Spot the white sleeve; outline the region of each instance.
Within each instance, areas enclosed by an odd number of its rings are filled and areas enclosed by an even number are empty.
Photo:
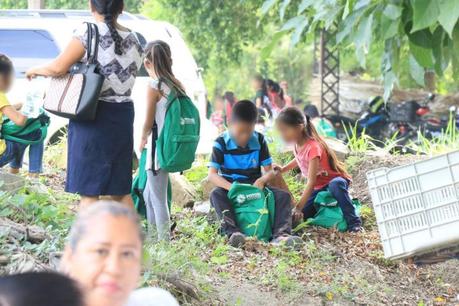
[[[82,24],[77,27],[73,32],[73,38],[75,38],[79,40],[83,45],[86,50],[87,48],[87,24],[82,23]]]
[[[176,299],[167,291],[160,288],[153,288],[145,288],[139,289],[133,292],[130,296],[128,302],[125,306],[180,306]]]

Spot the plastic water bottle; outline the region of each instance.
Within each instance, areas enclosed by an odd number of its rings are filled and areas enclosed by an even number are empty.
[[[30,118],[37,118],[40,114],[40,108],[42,107],[44,94],[43,83],[39,78],[30,82],[26,97],[26,100],[22,108],[22,113],[26,116]]]

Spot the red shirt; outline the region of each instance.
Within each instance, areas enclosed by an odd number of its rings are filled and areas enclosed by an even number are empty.
[[[309,139],[302,147],[295,147],[294,154],[299,167],[304,177],[308,177],[309,166],[309,162],[313,159],[319,157],[319,170],[318,170],[316,183],[314,187],[315,191],[321,189],[325,187],[329,184],[331,180],[337,177],[343,177],[351,179],[338,172],[333,170],[330,166],[329,161],[329,157],[326,150],[322,146],[320,143],[313,139]]]

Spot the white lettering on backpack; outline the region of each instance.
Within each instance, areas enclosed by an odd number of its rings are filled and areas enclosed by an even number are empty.
[[[183,125],[194,125],[195,123],[195,119],[193,118],[186,118],[182,117],[180,120],[180,124]]]
[[[242,204],[246,202],[247,201],[257,200],[261,199],[261,194],[259,193],[252,193],[254,194],[250,194],[244,195],[245,194],[240,194],[236,197],[236,201],[238,204]]]

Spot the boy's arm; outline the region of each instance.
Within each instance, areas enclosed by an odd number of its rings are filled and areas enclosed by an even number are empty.
[[[232,184],[218,174],[218,170],[217,169],[213,167],[209,167],[208,178],[209,181],[215,185],[215,186],[220,187],[226,190],[230,190],[232,186]]]
[[[273,168],[272,164],[267,166],[264,166],[263,169],[265,173],[264,175],[260,177],[256,182],[255,180],[254,186],[258,187],[260,189],[264,189],[266,185],[273,181],[279,173],[279,171],[277,168]]]
[[[6,116],[13,122],[17,125],[20,126],[24,126],[27,120],[27,117],[25,116],[14,108],[14,107],[10,105],[6,105],[0,109],[1,112]]]

